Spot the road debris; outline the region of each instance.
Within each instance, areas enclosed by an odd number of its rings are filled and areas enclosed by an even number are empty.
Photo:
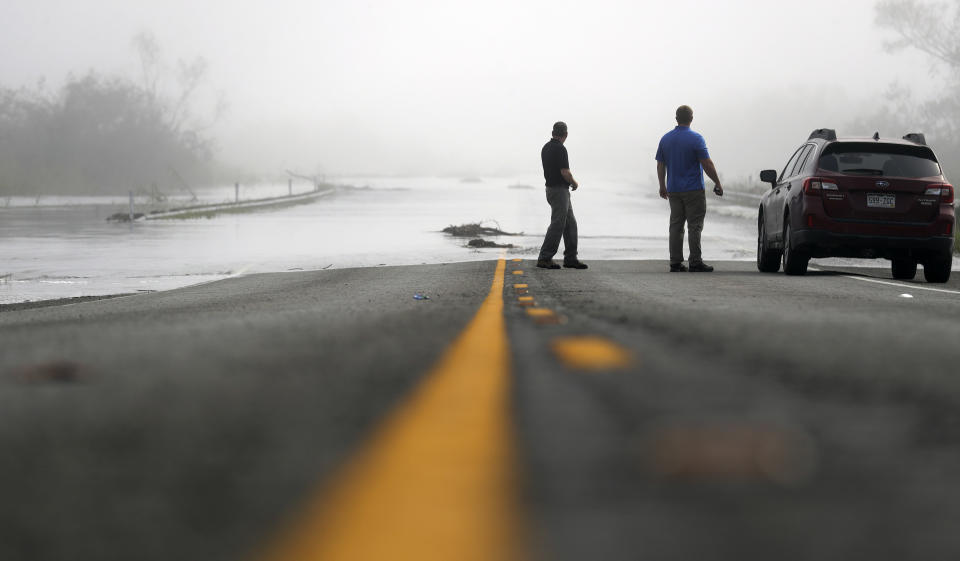
[[[653,434],[651,441],[653,469],[664,477],[692,480],[715,479],[763,479],[784,485],[796,485],[809,479],[816,469],[818,458],[816,447],[812,439],[805,433],[744,425],[704,427],[667,427]]]
[[[483,223],[464,224],[457,226],[451,225],[441,230],[456,237],[469,237],[474,238],[482,236],[515,236],[522,235],[522,233],[512,233],[501,230],[497,221],[491,221],[498,227],[491,227],[483,226]]]
[[[467,246],[473,248],[512,248],[516,247],[512,244],[499,244],[495,242],[478,238],[469,241]]]
[[[58,360],[49,362],[33,364],[22,367],[14,371],[14,377],[22,383],[29,384],[58,383],[63,384],[80,382],[87,377],[87,371],[81,364],[66,360]]]

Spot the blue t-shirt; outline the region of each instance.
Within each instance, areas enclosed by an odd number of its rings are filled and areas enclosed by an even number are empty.
[[[656,155],[656,161],[666,163],[667,173],[667,192],[684,192],[700,190],[704,190],[703,170],[699,160],[710,158],[704,138],[686,126],[677,126],[674,130],[670,131],[661,138]]]

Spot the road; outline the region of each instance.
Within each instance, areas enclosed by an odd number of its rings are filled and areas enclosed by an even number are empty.
[[[714,274],[668,274],[665,261],[597,261],[586,271],[536,269],[531,261],[500,261],[252,275],[166,292],[61,306],[0,311],[0,560],[319,559],[956,559],[960,554],[960,376],[960,280],[945,285],[892,281],[887,270],[817,270],[804,277],[759,274],[751,263],[720,262]]]

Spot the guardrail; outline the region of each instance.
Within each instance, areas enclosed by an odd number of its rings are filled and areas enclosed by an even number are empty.
[[[255,209],[288,206],[308,203],[319,198],[331,195],[335,190],[334,185],[322,184],[316,185],[314,190],[304,193],[292,194],[292,180],[288,185],[288,195],[241,201],[239,194],[240,189],[239,183],[235,183],[235,202],[195,205],[164,210],[156,210],[146,213],[139,213],[135,212],[133,191],[130,192],[129,209],[128,213],[116,213],[107,218],[107,221],[126,222],[166,219],[179,219],[206,218],[221,214],[244,212],[248,212]]]

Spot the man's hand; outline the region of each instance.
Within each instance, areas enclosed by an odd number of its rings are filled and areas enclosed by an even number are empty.
[[[666,200],[668,197],[667,190],[665,186],[661,186],[659,190],[659,193],[660,197]]]
[[[707,175],[715,184],[714,190],[718,197],[723,195],[723,190],[718,173],[714,164],[710,158],[709,158],[699,160],[702,166],[704,171]]]
[[[561,176],[568,184],[574,192],[579,186],[578,182],[574,178],[570,170],[566,168],[560,169]]]

